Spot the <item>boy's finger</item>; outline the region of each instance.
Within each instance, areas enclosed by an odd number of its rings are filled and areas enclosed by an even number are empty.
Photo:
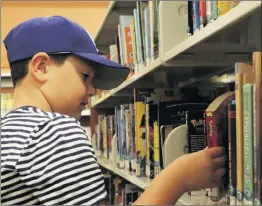
[[[224,168],[221,168],[217,169],[214,173],[212,180],[215,181],[221,180],[221,179],[226,173],[226,169]]]
[[[220,157],[225,155],[225,148],[223,147],[214,147],[209,149],[208,150],[208,151],[212,158],[215,158]]]
[[[218,157],[212,160],[212,168],[215,169],[215,170],[220,168],[224,166],[227,159],[227,156],[220,156],[222,157]]]

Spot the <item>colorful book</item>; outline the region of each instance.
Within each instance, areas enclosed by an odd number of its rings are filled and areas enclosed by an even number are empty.
[[[236,167],[236,107],[235,103],[230,103],[228,106],[228,153],[229,173],[229,177],[228,196],[228,204],[232,205],[236,205],[236,174],[237,176]]]
[[[253,131],[253,84],[244,84],[243,87],[243,141],[243,154],[244,178],[244,189],[244,205],[253,205],[253,192],[254,194],[253,176],[254,171],[253,164],[253,153],[254,155],[253,146],[253,138],[254,140]]]
[[[235,93],[233,92],[227,92],[215,99],[209,106],[206,110],[206,131],[208,147],[210,148],[214,147],[221,146],[225,147],[226,151],[228,151],[228,141],[227,137],[228,133],[228,123],[227,125],[228,114],[227,110],[228,108],[228,104],[234,100],[235,98]],[[220,187],[216,187],[211,189],[211,194],[208,196],[211,196],[211,200],[217,202],[221,200],[223,196],[227,193],[228,175],[228,174],[224,177],[224,182]]]
[[[261,205],[262,203],[262,165],[261,160],[262,152],[261,154],[262,142],[262,129],[261,125],[262,119],[262,72],[261,65],[262,63],[261,58],[262,54],[261,51],[259,52],[254,52],[253,55],[253,64],[255,75],[254,96],[254,151],[254,204],[257,205]]]
[[[237,122],[236,126],[237,146],[237,205],[242,205],[243,203],[243,88],[244,82],[243,77],[245,73],[250,73],[254,72],[252,66],[246,63],[236,63],[235,66],[235,72],[236,78],[235,82],[236,102],[236,122]]]

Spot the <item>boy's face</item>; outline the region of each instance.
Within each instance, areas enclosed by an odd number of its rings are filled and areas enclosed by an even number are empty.
[[[40,90],[42,94],[47,101],[52,110],[52,111],[68,115],[77,119],[81,118],[81,111],[84,110],[85,106],[88,102],[88,98],[95,94],[95,90],[92,85],[92,80],[94,76],[94,70],[82,60],[77,58],[73,56],[69,56],[62,65],[59,66],[50,59],[48,59],[47,64],[45,64],[46,69],[45,72],[45,81],[40,84]]]

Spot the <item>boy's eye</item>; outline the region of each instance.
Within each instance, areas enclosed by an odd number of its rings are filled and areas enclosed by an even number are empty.
[[[85,82],[88,78],[90,76],[84,73],[82,73],[82,75]]]

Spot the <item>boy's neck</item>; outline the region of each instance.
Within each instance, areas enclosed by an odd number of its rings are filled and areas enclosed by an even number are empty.
[[[16,109],[20,107],[27,106],[33,106],[38,108],[42,110],[47,112],[51,112],[52,110],[50,106],[45,98],[39,90],[40,89],[29,87],[26,88],[26,89],[21,86],[18,86],[15,88],[14,95],[13,109]]]

